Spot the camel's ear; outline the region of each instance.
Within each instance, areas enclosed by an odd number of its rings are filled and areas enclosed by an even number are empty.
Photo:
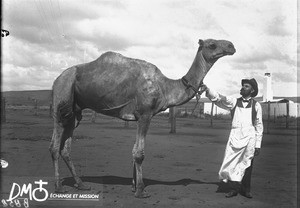
[[[199,46],[199,50],[201,50],[202,49],[204,45],[204,41],[201,39],[200,38],[198,42]]]

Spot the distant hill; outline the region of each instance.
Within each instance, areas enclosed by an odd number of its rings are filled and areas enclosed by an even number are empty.
[[[35,90],[31,91],[12,91],[2,92],[0,96],[5,97],[7,106],[8,105],[12,105],[17,106],[23,105],[28,106],[34,106],[35,104],[35,100],[37,100],[39,106],[49,106],[49,105],[51,101],[51,90]]]

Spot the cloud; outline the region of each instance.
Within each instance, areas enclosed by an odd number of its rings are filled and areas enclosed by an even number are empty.
[[[35,0],[31,1],[25,0],[16,1],[4,0],[3,15],[3,28],[10,30],[10,36],[2,40],[5,53],[2,58],[3,89],[50,89],[53,81],[65,68],[78,64],[91,61],[97,58],[104,52],[111,50],[121,53],[126,56],[145,60],[157,65],[166,76],[176,79],[184,75],[190,67],[198,47],[198,39],[227,39],[233,42],[237,50],[236,54],[232,57],[219,60],[208,75],[208,80],[211,84],[220,85],[225,92],[234,93],[233,86],[246,76],[263,77],[264,71],[269,71],[279,78],[281,73],[285,72],[287,77],[282,81],[289,81],[288,77],[294,75],[296,66],[295,32],[293,19],[296,15],[296,10],[292,9],[295,3],[291,0],[283,2],[279,0],[252,1],[248,2],[240,0],[227,1],[223,0],[212,0],[207,2],[190,0],[155,0],[151,1],[141,0],[131,0],[125,1],[117,0],[105,1],[91,0],[87,1],[79,0],[69,0],[47,1]],[[238,81],[231,82],[233,75]]]
[[[50,89],[54,80],[53,77],[54,74],[45,67],[43,68],[29,68],[17,67],[13,65],[4,64],[2,71],[2,83],[4,86],[4,90],[16,90],[25,89],[29,90],[40,89]],[[58,75],[57,73],[56,76]]]
[[[17,7],[13,3],[9,3],[4,10],[4,24],[6,28],[9,28],[11,35],[24,41],[41,45],[49,46],[50,45],[56,44],[66,36],[73,37],[79,37],[86,36],[87,32],[85,29],[80,23],[84,24],[88,21],[97,21],[100,19],[105,19],[109,17],[112,9],[116,12],[124,10],[125,8],[124,4],[119,1],[91,1],[87,2],[83,1],[63,1],[59,4],[60,1],[25,1],[21,0]],[[98,34],[92,34],[95,36]]]
[[[265,63],[270,61],[275,62],[283,62],[289,66],[295,66],[296,64],[295,60],[292,59],[289,54],[286,54],[280,51],[278,47],[272,45],[268,47],[267,45],[263,46],[257,45],[259,46],[254,46],[246,48],[244,48],[242,52],[239,55],[239,56],[234,59],[234,64],[238,64],[241,68],[249,68],[249,66],[257,67],[263,69],[267,68]],[[242,67],[241,64],[245,64],[245,67]]]
[[[275,18],[271,20],[266,28],[267,35],[268,34],[274,36],[288,36],[292,34],[288,27],[287,22],[286,23],[287,17],[285,16],[276,16]]]
[[[255,63],[239,62],[235,62],[237,63],[232,63],[231,65],[234,69],[241,70],[251,70],[255,69],[262,70],[266,70],[268,68],[266,64],[264,63]]]
[[[227,91],[228,95],[231,95],[238,94],[241,87],[241,83],[240,80],[232,80],[234,79],[230,80],[231,79],[227,80],[225,86],[223,87],[228,89]]]
[[[232,2],[226,1],[220,1],[220,4],[225,7],[228,7],[230,9],[238,9],[238,8],[237,4]]]
[[[299,67],[300,65],[300,42],[298,41],[297,44],[297,67]],[[300,39],[300,37],[298,37],[298,39],[299,41]],[[300,33],[299,34],[300,36]]]
[[[3,54],[4,59],[5,57],[5,62],[6,64],[10,64],[15,67],[29,68],[42,67],[49,67],[50,69],[50,65],[54,62],[57,57],[63,59],[62,53],[61,52],[60,54],[58,49],[56,53],[53,53],[49,50],[43,46],[27,42],[23,42],[22,40],[12,37],[4,43],[5,54]]]
[[[293,82],[297,82],[297,76],[294,74],[292,74],[284,72],[274,72],[276,73],[272,73],[273,80],[277,82],[277,81],[282,82],[287,82],[285,83]]]

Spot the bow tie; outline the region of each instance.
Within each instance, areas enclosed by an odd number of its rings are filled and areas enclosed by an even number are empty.
[[[249,100],[242,100],[242,102],[246,102],[249,103],[251,101]]]

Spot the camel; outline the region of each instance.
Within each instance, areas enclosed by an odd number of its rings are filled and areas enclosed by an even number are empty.
[[[55,191],[59,193],[65,191],[60,180],[58,162],[61,155],[76,182],[75,185],[79,190],[89,190],[90,188],[82,182],[76,173],[72,160],[70,156],[72,135],[82,117],[82,110],[88,108],[100,113],[127,121],[137,121],[137,127],[136,140],[132,150],[133,164],[133,183],[132,187],[135,197],[139,198],[143,198],[151,196],[144,190],[142,172],[142,163],[145,157],[144,149],[146,136],[150,123],[152,117],[162,111],[168,108],[186,103],[201,91],[202,82],[206,74],[217,60],[226,55],[232,55],[236,52],[233,45],[230,41],[209,39],[205,40],[200,39],[196,56],[189,70],[185,76],[180,79],[175,80],[165,77],[159,69],[154,65],[142,60],[125,57],[120,54],[113,52],[107,52],[103,54],[97,59],[91,62],[71,67],[62,72],[58,78],[54,81],[52,89],[53,97],[53,110],[54,126],[52,140],[49,148],[53,161],[55,173]]]

